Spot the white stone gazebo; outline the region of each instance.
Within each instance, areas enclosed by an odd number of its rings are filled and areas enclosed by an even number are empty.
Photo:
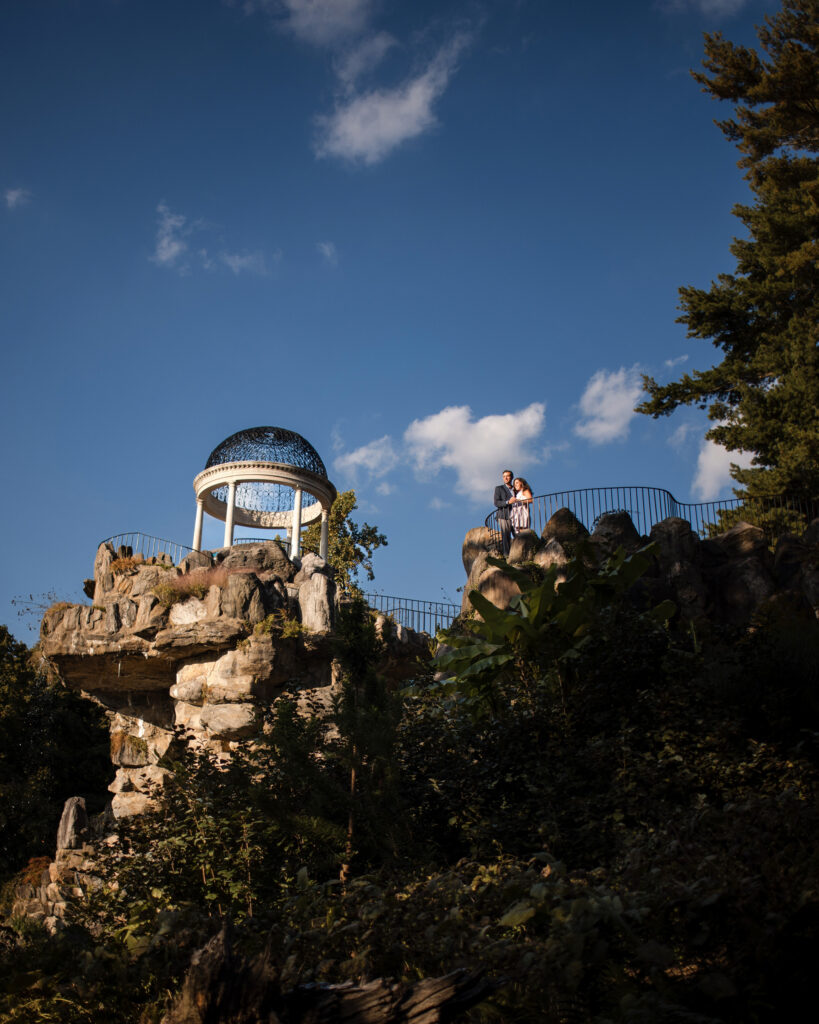
[[[212,452],[203,471],[197,475],[193,483],[197,502],[193,547],[200,551],[204,512],[225,523],[224,547],[232,546],[235,525],[265,529],[286,530],[289,536],[291,557],[299,555],[301,527],[321,518],[320,555],[327,559],[329,511],[337,492],[327,476],[324,464],[313,446],[298,433],[278,427],[264,426],[240,431],[227,438]]]

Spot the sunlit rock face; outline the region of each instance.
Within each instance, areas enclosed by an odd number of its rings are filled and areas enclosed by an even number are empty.
[[[622,547],[628,553],[653,542],[652,564],[639,584],[648,600],[674,600],[681,620],[704,624],[720,622],[744,627],[771,602],[788,595],[791,605],[819,616],[819,520],[815,520],[802,535],[782,534],[771,547],[763,529],[741,521],[724,533],[702,540],[685,519],[670,517],[654,525],[649,536],[640,536],[628,513],[620,511],[600,516],[591,535],[567,507],[556,511],[539,536],[533,530],[522,530],[512,542],[507,560],[511,566],[535,565],[543,569],[558,568],[557,583],[566,577],[560,574],[579,544],[583,544],[583,559],[599,563]],[[462,549],[467,578],[462,603],[462,614],[473,614],[469,594],[476,589],[499,607],[507,607],[518,590],[489,560],[498,554],[498,539],[485,526],[468,531]]]
[[[296,691],[301,702],[330,705],[337,680],[333,632],[338,602],[332,568],[315,554],[293,562],[276,543],[239,545],[213,553],[195,551],[175,567],[166,555],[146,560],[103,543],[95,558],[93,580],[87,581],[86,592],[93,595],[91,606],[57,604],[46,613],[41,628],[41,649],[66,684],[106,707],[111,729],[111,759],[116,774],[110,788],[114,815],[120,817],[144,811],[166,774],[161,762],[173,743],[187,743],[225,755],[258,733],[266,710],[287,689]],[[388,628],[380,621],[380,631],[385,644],[384,673],[399,682],[416,672],[418,657],[428,657],[428,638],[409,630]]]

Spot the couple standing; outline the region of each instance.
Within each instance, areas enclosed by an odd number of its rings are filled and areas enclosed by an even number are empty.
[[[503,555],[508,555],[512,537],[520,531],[529,527],[530,521],[529,507],[533,498],[530,484],[523,478],[513,478],[513,471],[506,469],[502,475],[503,483],[494,489],[494,504],[498,510],[497,517]]]

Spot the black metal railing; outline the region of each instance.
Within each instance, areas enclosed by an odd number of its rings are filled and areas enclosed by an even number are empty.
[[[434,636],[438,630],[448,628],[454,619],[460,612],[460,606],[447,602],[405,598],[373,593],[364,593],[363,597],[370,608],[390,617],[398,624],[418,632],[425,632]]]
[[[184,557],[192,552],[192,548],[175,542],[138,532],[129,532],[112,536],[101,542],[111,544],[116,555],[120,548],[124,548],[131,556],[141,554],[146,560],[152,557],[157,558],[164,555],[170,559],[174,565],[178,564]]]
[[[686,519],[700,536],[707,537],[726,529],[741,519],[759,525],[771,535],[801,529],[819,515],[819,502],[782,496],[761,498],[734,498],[698,503],[679,502],[668,490],[646,486],[619,486],[560,491],[534,497],[530,505],[530,528],[541,534],[547,522],[558,509],[567,507],[590,532],[602,514],[618,511],[628,512],[639,534],[647,535],[655,524],[670,516]],[[486,517],[485,524],[492,532],[496,547],[500,550],[501,536],[497,508]]]

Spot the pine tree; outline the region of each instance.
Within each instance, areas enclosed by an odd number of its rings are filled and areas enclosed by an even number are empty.
[[[753,453],[751,469],[733,468],[732,475],[748,496],[782,495],[816,502],[819,494],[819,156],[819,0],[784,0],[782,11],[757,29],[762,52],[729,42],[718,33],[705,36],[704,72],[693,73],[707,94],[735,103],[734,117],[718,123],[725,136],[737,145],[754,200],[752,205],[738,204],[733,211],[747,229],[747,238],[735,239],[730,249],[737,264],[734,274],[721,274],[708,290],[688,286],[680,289],[682,317],[690,337],[709,339],[722,352],[722,361],[711,369],[694,372],[664,386],[646,376],[643,383],[649,397],[637,410],[657,418],[687,404],[706,409],[714,424],[705,435],[729,450]]]

